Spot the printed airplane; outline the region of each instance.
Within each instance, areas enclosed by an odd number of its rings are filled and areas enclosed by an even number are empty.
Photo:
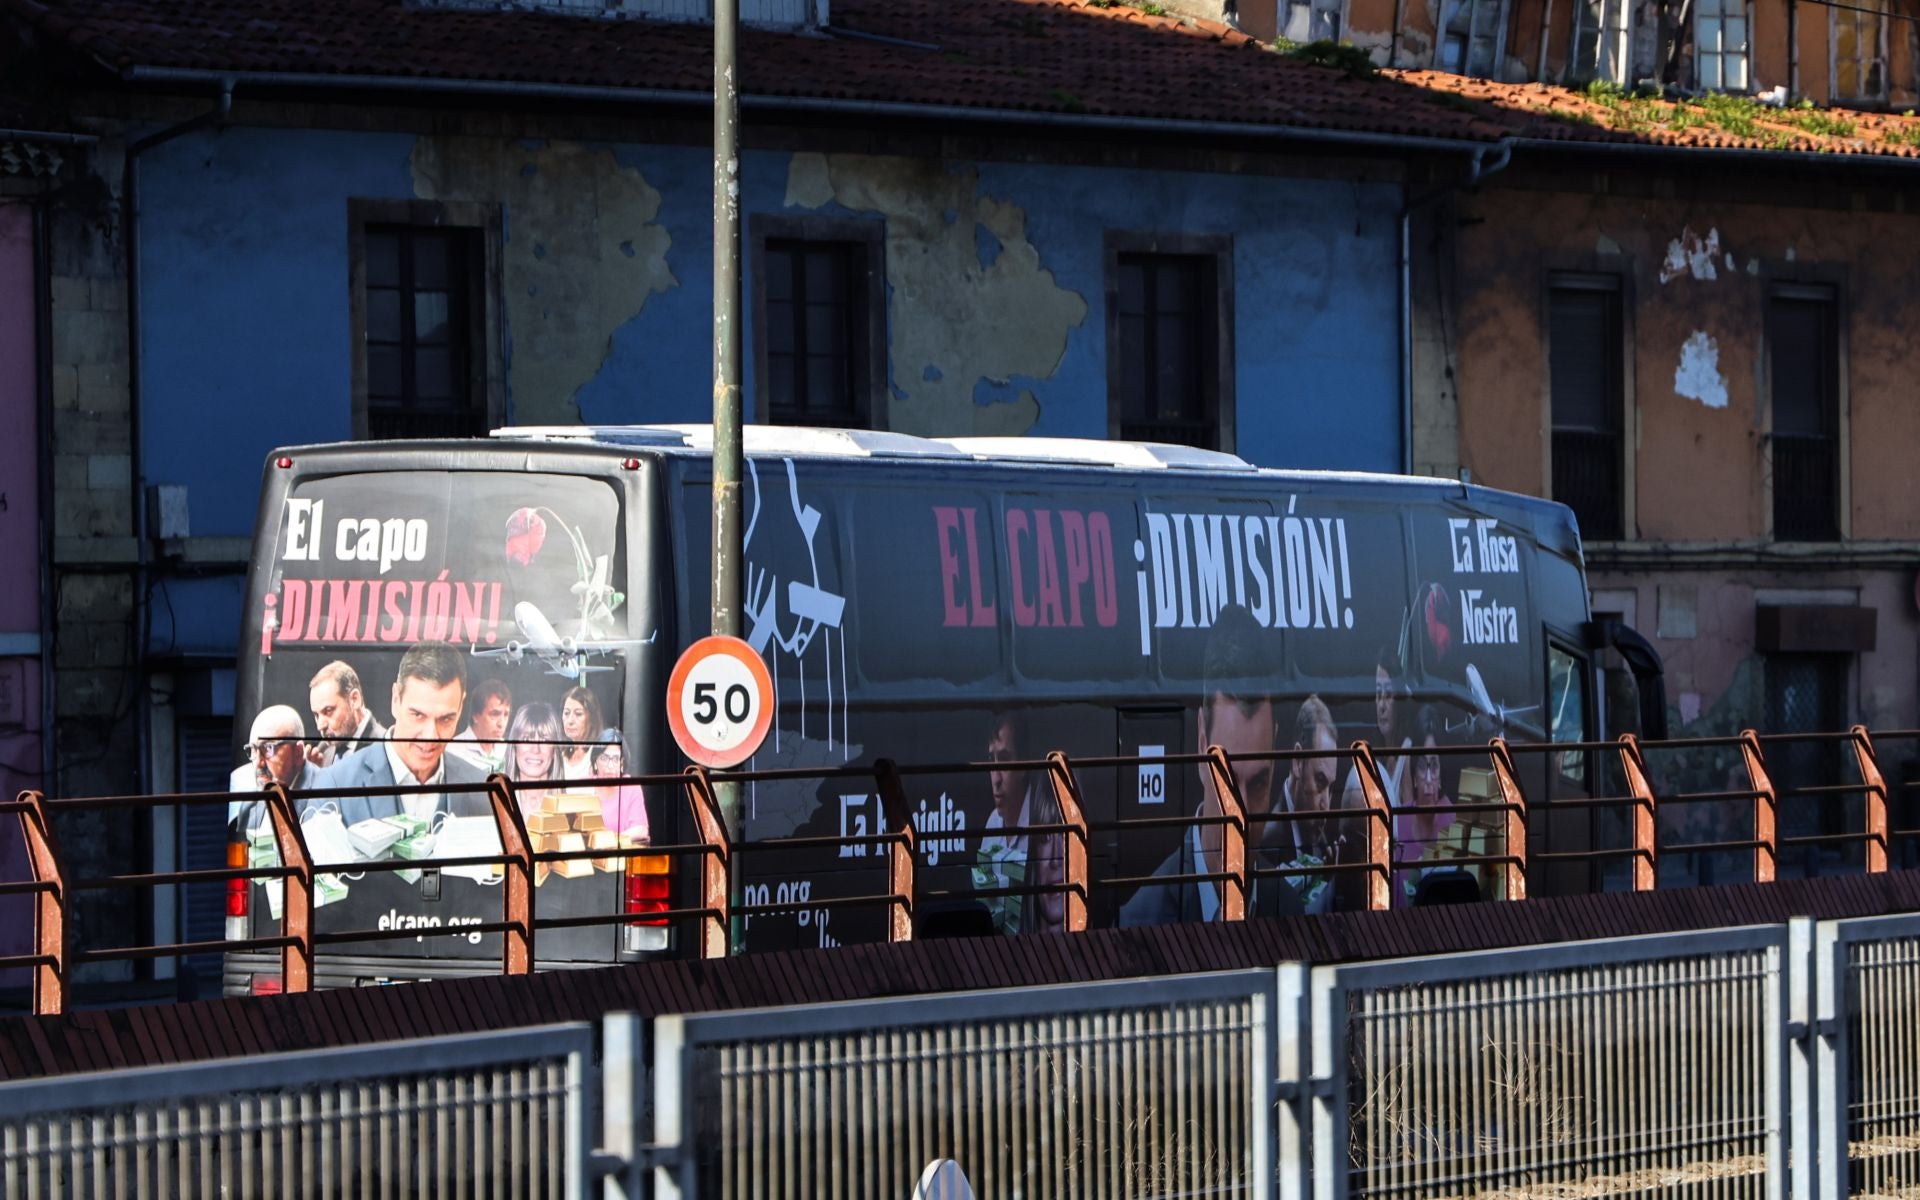
[[[1524,729],[1533,730],[1532,722],[1515,721],[1525,714],[1540,711],[1542,705],[1511,706],[1493,701],[1481,674],[1475,665],[1469,664],[1465,670],[1469,691],[1479,712],[1458,722],[1447,720],[1445,726],[1447,732],[1470,731],[1486,732],[1488,728],[1502,732],[1511,724],[1520,724]]]
[[[470,651],[474,657],[504,657],[508,662],[517,663],[530,655],[545,663],[549,673],[578,681],[590,672],[615,670],[613,666],[592,664],[587,661],[589,656],[606,654],[618,649],[649,644],[657,634],[642,640],[602,640],[582,641],[560,636],[544,613],[534,603],[523,601],[514,605],[513,620],[527,640],[510,640],[505,646],[487,649],[472,647]]]

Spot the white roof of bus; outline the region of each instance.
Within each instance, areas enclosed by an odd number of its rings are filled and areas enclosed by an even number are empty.
[[[1052,437],[988,437],[936,439],[889,432],[748,424],[742,430],[745,451],[750,454],[820,456],[922,458],[960,460],[1027,461],[1149,469],[1225,470],[1250,472],[1257,469],[1233,454],[1175,445]],[[495,438],[548,441],[588,441],[611,445],[711,452],[712,430],[709,424],[670,425],[509,427],[493,431]]]
[[[1125,469],[1242,473],[1302,480],[1372,482],[1393,479],[1399,484],[1453,490],[1472,485],[1441,477],[1335,470],[1257,467],[1232,454],[1172,444],[1038,436],[927,438],[885,431],[748,424],[742,426],[744,451],[748,454],[774,456],[892,458],[958,461],[1047,463],[1069,466],[1102,466]],[[495,439],[598,444],[615,447],[711,453],[713,428],[707,423],[676,424],[520,426],[492,430]]]

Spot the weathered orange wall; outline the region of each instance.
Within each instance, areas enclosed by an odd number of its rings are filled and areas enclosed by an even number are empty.
[[[1913,460],[1920,455],[1920,405],[1914,404],[1914,331],[1920,325],[1920,219],[1902,214],[1799,209],[1752,203],[1579,195],[1556,191],[1494,189],[1461,199],[1456,252],[1457,342],[1462,464],[1488,484],[1536,493],[1542,489],[1546,446],[1543,325],[1548,269],[1555,267],[1619,272],[1634,335],[1631,374],[1639,421],[1635,475],[1639,533],[1644,540],[1759,540],[1767,530],[1765,414],[1761,410],[1764,300],[1768,278],[1838,276],[1848,339],[1849,444],[1853,467],[1853,535],[1858,538],[1920,539],[1920,492]],[[1674,380],[1684,344],[1697,333],[1713,341],[1728,401],[1722,409],[1677,394]],[[1710,279],[1685,271],[1663,283],[1660,271],[1672,245],[1689,231],[1702,240],[1718,232]]]

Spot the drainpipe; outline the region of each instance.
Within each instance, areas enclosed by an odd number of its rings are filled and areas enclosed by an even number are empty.
[[[133,593],[133,628],[136,660],[134,704],[141,790],[153,791],[150,721],[146,700],[147,656],[150,633],[150,553],[146,522],[146,500],[143,462],[140,345],[139,231],[140,221],[138,161],[143,154],[161,145],[204,128],[224,126],[231,114],[234,79],[221,79],[218,99],[209,110],[135,140],[126,149],[122,168],[121,215],[126,258],[129,418],[132,532],[136,549],[136,566]]]
[[[1398,278],[1400,333],[1400,404],[1402,423],[1401,470],[1407,474],[1413,473],[1412,366],[1413,339],[1411,261],[1411,222],[1415,213],[1458,190],[1469,188],[1510,165],[1513,147],[1512,138],[1493,145],[1477,148],[1469,155],[1467,176],[1409,199],[1399,213],[1399,249]]]
[[[56,697],[54,682],[54,460],[53,437],[51,257],[50,214],[44,196],[33,203],[34,304],[37,408],[39,545],[40,551],[39,589],[41,744],[40,790],[54,794],[56,761],[54,716]]]

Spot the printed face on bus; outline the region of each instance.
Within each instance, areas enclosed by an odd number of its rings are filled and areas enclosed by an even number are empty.
[[[551,771],[555,750],[550,743],[523,742],[513,747],[518,779],[546,779]]]
[[[1376,723],[1384,745],[1395,729],[1395,688],[1393,679],[1384,668],[1376,666],[1375,681],[1375,699]]]
[[[589,715],[584,705],[576,698],[570,697],[565,700],[562,710],[562,725],[564,737],[574,742],[586,741],[594,731],[589,730]]]
[[[390,735],[400,760],[421,780],[431,777],[438,768],[445,750],[445,741],[454,737],[464,704],[464,685],[457,679],[438,685],[417,677],[407,677],[395,685],[392,696],[393,718]]]
[[[362,692],[356,688],[342,693],[336,681],[328,679],[310,690],[309,705],[314,718],[318,735],[325,738],[349,738],[358,729],[366,713]]]
[[[1272,761],[1239,759],[1240,755],[1268,753],[1274,750],[1276,729],[1271,698],[1261,698],[1251,703],[1216,693],[1201,714],[1199,734],[1202,748],[1218,745],[1233,758],[1232,772],[1243,803],[1248,813],[1265,814],[1271,810],[1274,790],[1275,765]],[[1211,771],[1202,763],[1199,768],[1205,793],[1217,807],[1221,804]]]
[[[992,770],[989,775],[993,804],[1009,821],[1016,819],[1026,790],[1027,772],[1011,770]],[[995,729],[987,748],[987,757],[990,762],[1005,763],[1018,761],[1022,752],[1012,721],[1002,721]]]
[[[1331,806],[1331,796],[1338,773],[1339,759],[1330,755],[1339,748],[1333,730],[1324,724],[1315,726],[1312,746],[1295,748],[1329,752],[1329,756],[1294,760],[1291,769],[1291,799],[1295,812],[1326,812]]]
[[[297,777],[303,755],[303,742],[296,736],[264,737],[256,734],[249,746],[257,787],[263,790],[275,782],[290,787]]]
[[[495,743],[505,736],[512,713],[511,700],[507,697],[495,692],[473,716],[472,727],[476,740],[488,744]]]
[[[593,775],[598,778],[619,778],[625,775],[624,752],[618,744],[608,744],[593,762]]]
[[[1413,796],[1415,804],[1430,807],[1439,805],[1441,801],[1442,767],[1440,756],[1434,754],[1423,754],[1414,759],[1413,770]],[[1424,739],[1423,748],[1430,748],[1436,745],[1436,739],[1430,734]]]

